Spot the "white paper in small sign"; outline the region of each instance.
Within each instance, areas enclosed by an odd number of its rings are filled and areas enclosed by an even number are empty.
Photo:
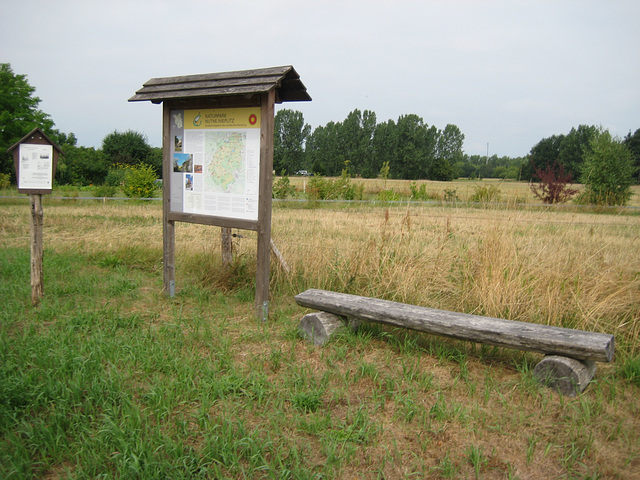
[[[51,145],[29,144],[21,144],[19,154],[19,169],[18,189],[51,189],[53,178],[53,148]]]

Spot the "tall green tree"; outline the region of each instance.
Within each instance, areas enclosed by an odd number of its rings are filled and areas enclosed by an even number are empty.
[[[329,176],[339,176],[344,165],[345,159],[340,147],[338,140],[338,134],[340,126],[334,122],[330,122],[323,126],[316,127],[307,140],[305,151],[314,173]]]
[[[640,183],[640,129],[637,129],[632,135],[630,131],[625,137],[624,142],[631,152],[634,160],[633,161],[635,169],[634,175],[636,183]]]
[[[400,116],[397,122],[398,136],[398,144],[397,155],[395,161],[395,165],[391,164],[391,170],[400,178],[413,180],[418,179],[424,179],[428,178],[429,171],[434,160],[437,140],[437,128],[426,125],[422,118],[414,114],[407,115]]]
[[[581,166],[584,160],[584,156],[590,151],[591,140],[597,135],[599,129],[595,126],[584,125],[580,125],[576,128],[572,128],[570,132],[564,136],[560,144],[557,161],[557,164],[562,167],[565,173],[570,175],[574,180],[580,176]]]
[[[120,132],[116,130],[105,136],[102,142],[102,151],[105,156],[108,163],[112,165],[120,164],[127,165],[132,165],[152,163],[148,158],[152,153],[152,148],[148,143],[146,135],[132,130],[128,130],[124,132]]]
[[[290,174],[298,170],[309,168],[311,167],[305,163],[304,154],[304,150],[305,142],[311,131],[311,127],[304,122],[303,112],[286,109],[277,111],[274,120],[274,156],[273,161],[274,169],[278,175],[281,173]]]
[[[540,180],[535,177],[535,172],[544,170],[550,166],[557,165],[562,141],[564,139],[564,135],[555,135],[550,137],[541,139],[531,150],[529,156],[529,162],[523,173],[524,178],[531,180]]]
[[[103,184],[108,173],[108,164],[102,152],[91,147],[85,147],[66,144],[62,148],[64,154],[59,157],[55,178],[56,182],[61,185],[70,184],[81,186],[90,185],[99,185]]]
[[[454,177],[454,171],[453,166],[462,160],[463,154],[464,135],[456,125],[448,124],[443,130],[438,132],[436,145],[435,158],[429,173],[429,178],[433,180],[446,181],[451,181]]]
[[[359,148],[359,156],[361,164],[359,174],[366,178],[376,178],[383,164],[377,162],[374,153],[373,139],[377,125],[377,117],[374,111],[364,110],[362,115],[361,126],[361,134]]]
[[[40,100],[35,94],[35,88],[28,83],[27,76],[15,74],[9,63],[1,63],[0,68],[0,173],[8,173],[15,175],[12,155],[6,152],[8,148],[17,142],[37,126],[56,143],[60,146],[67,143],[75,144],[75,138],[72,133],[68,136],[63,134],[54,128],[54,123],[50,116],[39,108]]]
[[[395,160],[397,155],[398,145],[398,131],[396,123],[392,120],[387,120],[389,121],[377,124],[372,140],[373,151],[373,155],[375,159],[375,165],[379,166],[378,171],[385,165],[388,167],[388,176],[394,178],[398,178],[398,174],[394,170],[396,169]]]
[[[634,166],[632,152],[622,141],[617,138],[612,137],[609,131],[601,129],[590,142],[590,151],[586,154],[582,168],[582,181],[586,186],[584,194],[587,201],[594,204],[625,205],[631,196],[630,188],[633,183]]]
[[[374,158],[373,142],[373,138],[376,127],[376,113],[368,110],[361,112],[358,108],[349,113],[346,119],[339,125],[338,132],[338,143],[344,159],[349,162],[350,169],[352,174],[359,175],[366,177],[371,178],[376,176],[380,168]]]
[[[153,167],[155,173],[157,178],[162,178],[163,164],[163,149],[160,147],[151,147],[150,152],[145,159],[143,163],[152,167]]]
[[[598,126],[581,125],[576,128],[572,128],[568,134],[556,135],[543,139],[531,149],[528,163],[522,172],[525,179],[538,181],[535,172],[540,171],[545,171],[549,168],[555,168],[562,167],[564,172],[575,179],[580,176],[585,155],[591,150],[591,140],[598,134]]]

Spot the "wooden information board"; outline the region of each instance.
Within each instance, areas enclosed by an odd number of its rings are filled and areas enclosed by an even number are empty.
[[[43,255],[44,251],[43,240],[43,219],[42,194],[51,194],[58,159],[61,149],[47,137],[40,128],[35,128],[18,142],[9,148],[7,152],[13,152],[17,183],[19,193],[29,194],[31,215],[31,284],[32,290],[31,299],[34,306],[38,305],[43,296]]]
[[[257,263],[255,304],[257,316],[265,321],[268,316],[273,160],[274,112],[276,103],[312,100],[292,66],[151,79],[128,100],[163,103],[163,266],[164,290],[172,297],[175,293],[175,221],[257,231]]]

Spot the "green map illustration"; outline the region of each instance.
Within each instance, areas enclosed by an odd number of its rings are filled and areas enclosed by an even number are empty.
[[[212,192],[239,194],[245,193],[245,159],[246,133],[233,131],[207,131],[204,136],[204,171],[205,187],[207,191]]]

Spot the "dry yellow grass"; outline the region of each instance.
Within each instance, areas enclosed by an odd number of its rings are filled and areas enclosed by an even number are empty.
[[[384,298],[436,308],[613,333],[621,347],[637,352],[640,329],[640,217],[634,214],[608,215],[571,211],[538,211],[502,208],[490,209],[417,206],[374,207],[365,205],[308,209],[299,205],[275,204],[272,236],[293,271],[288,276],[274,268],[274,286],[292,295],[305,288],[321,288]],[[161,209],[159,204],[103,203],[99,202],[69,203],[45,200],[45,248],[80,251],[88,253],[130,250],[130,256],[145,252],[144,257],[155,256],[161,263],[162,241]],[[187,259],[195,258],[195,264],[207,269],[220,255],[219,228],[180,223],[177,227],[178,279],[186,274],[179,268],[195,268]],[[4,246],[27,246],[29,237],[29,212],[26,204],[3,206],[0,228]],[[244,231],[235,241],[236,254],[251,258],[255,253],[254,233]]]
[[[368,209],[364,208],[324,210],[275,209],[273,236],[284,255],[293,264],[295,273],[310,287],[332,289],[457,311],[592,330],[606,331],[615,334],[631,348],[636,349],[640,323],[640,223],[637,216],[597,215],[593,214],[412,206],[406,207]]]

